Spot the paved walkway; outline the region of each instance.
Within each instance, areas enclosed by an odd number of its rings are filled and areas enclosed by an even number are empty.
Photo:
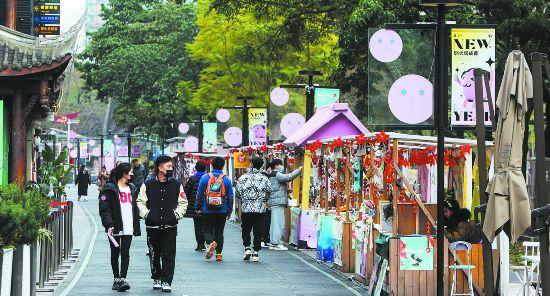
[[[185,219],[179,223],[175,274],[172,288],[175,295],[366,295],[366,291],[362,286],[358,286],[306,256],[294,251],[283,252],[266,250],[260,253],[261,263],[242,262],[242,242],[240,236],[240,226],[230,223],[226,227],[226,231],[223,262],[205,261],[204,254],[193,251],[195,246],[192,219]],[[117,295],[118,293],[110,289],[112,282],[112,274],[110,266],[110,252],[107,240],[98,215],[97,189],[91,187],[89,201],[78,203],[85,213],[91,214],[94,219],[87,222],[80,218],[82,225],[74,225],[75,233],[81,233],[90,239],[94,233],[94,227],[97,226],[99,231],[93,244],[93,248],[87,261],[88,248],[92,242],[81,247],[79,263],[65,284],[57,289],[54,295]],[[162,293],[153,291],[148,258],[145,254],[146,248],[145,236],[134,238],[132,245],[128,281],[131,287],[127,295],[153,295]]]

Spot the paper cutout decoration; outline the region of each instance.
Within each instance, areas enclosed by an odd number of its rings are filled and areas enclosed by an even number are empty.
[[[189,125],[186,123],[180,123],[178,126],[178,131],[183,134],[187,133],[189,130]]]
[[[217,111],[216,116],[217,120],[221,122],[225,122],[229,121],[230,117],[231,117],[230,112],[226,109],[221,109]]]
[[[375,59],[381,62],[387,63],[395,61],[401,54],[403,47],[403,42],[400,36],[394,30],[381,29],[374,33],[371,37],[369,43],[369,48],[370,52]]]
[[[114,143],[118,145],[121,144],[122,141],[121,138],[115,135],[114,138]]]
[[[228,145],[232,147],[236,147],[242,144],[242,131],[240,128],[236,127],[230,127],[225,131],[224,135],[224,139],[227,144]]]
[[[199,141],[197,137],[191,136],[189,137],[187,137],[184,142],[184,151],[187,152],[198,152],[199,148],[199,144],[198,146]]]
[[[432,116],[433,112],[433,85],[429,80],[421,76],[414,74],[410,74],[402,77],[393,83],[389,91],[388,100],[389,107],[393,115],[399,120],[407,124],[418,124],[424,122]]]
[[[282,135],[288,138],[305,124],[305,117],[298,113],[289,113],[282,118],[280,125],[280,127]]]
[[[286,104],[288,102],[289,98],[289,94],[287,90],[283,88],[277,87],[271,91],[270,98],[273,104],[277,106],[282,106]]]

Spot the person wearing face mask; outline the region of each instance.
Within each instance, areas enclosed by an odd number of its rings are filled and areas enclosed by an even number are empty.
[[[176,245],[177,227],[178,221],[184,217],[188,203],[183,187],[179,181],[172,177],[173,173],[173,165],[171,157],[167,156],[159,156],[155,162],[155,168],[156,178],[148,180],[141,186],[137,202],[140,215],[145,221],[147,232],[147,241],[149,248],[151,270],[154,290],[162,290],[164,292],[171,292],[171,286],[173,278],[175,265]]]
[[[128,182],[133,174],[131,163],[121,163],[111,172],[111,182],[106,183],[103,189],[100,193],[99,202],[99,211],[102,223],[109,237],[109,241],[111,252],[111,265],[114,277],[114,282],[111,289],[121,292],[127,291],[130,287],[126,280],[129,263],[129,256],[132,236],[141,236],[138,208],[136,199],[139,190],[133,185]],[[118,246],[115,245],[111,238],[115,241]],[[121,259],[119,269],[119,256]]]
[[[288,250],[288,248],[283,245],[283,240],[285,225],[285,217],[284,212],[288,202],[288,194],[287,183],[291,182],[300,175],[302,171],[302,167],[288,174],[283,173],[285,172],[282,160],[278,159],[274,159],[270,164],[272,172],[269,179],[270,183],[270,195],[268,200],[268,204],[271,209],[270,239],[273,246],[269,249],[276,250]]]

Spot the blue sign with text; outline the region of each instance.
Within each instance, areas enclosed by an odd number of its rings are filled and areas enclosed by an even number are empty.
[[[33,19],[34,23],[37,24],[60,24],[60,16],[58,15],[35,15]]]

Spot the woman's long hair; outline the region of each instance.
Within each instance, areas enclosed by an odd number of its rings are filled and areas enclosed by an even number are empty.
[[[117,184],[118,180],[120,180],[124,175],[129,173],[132,169],[132,164],[131,164],[127,162],[122,162],[117,165],[110,173],[111,182],[115,184]]]

